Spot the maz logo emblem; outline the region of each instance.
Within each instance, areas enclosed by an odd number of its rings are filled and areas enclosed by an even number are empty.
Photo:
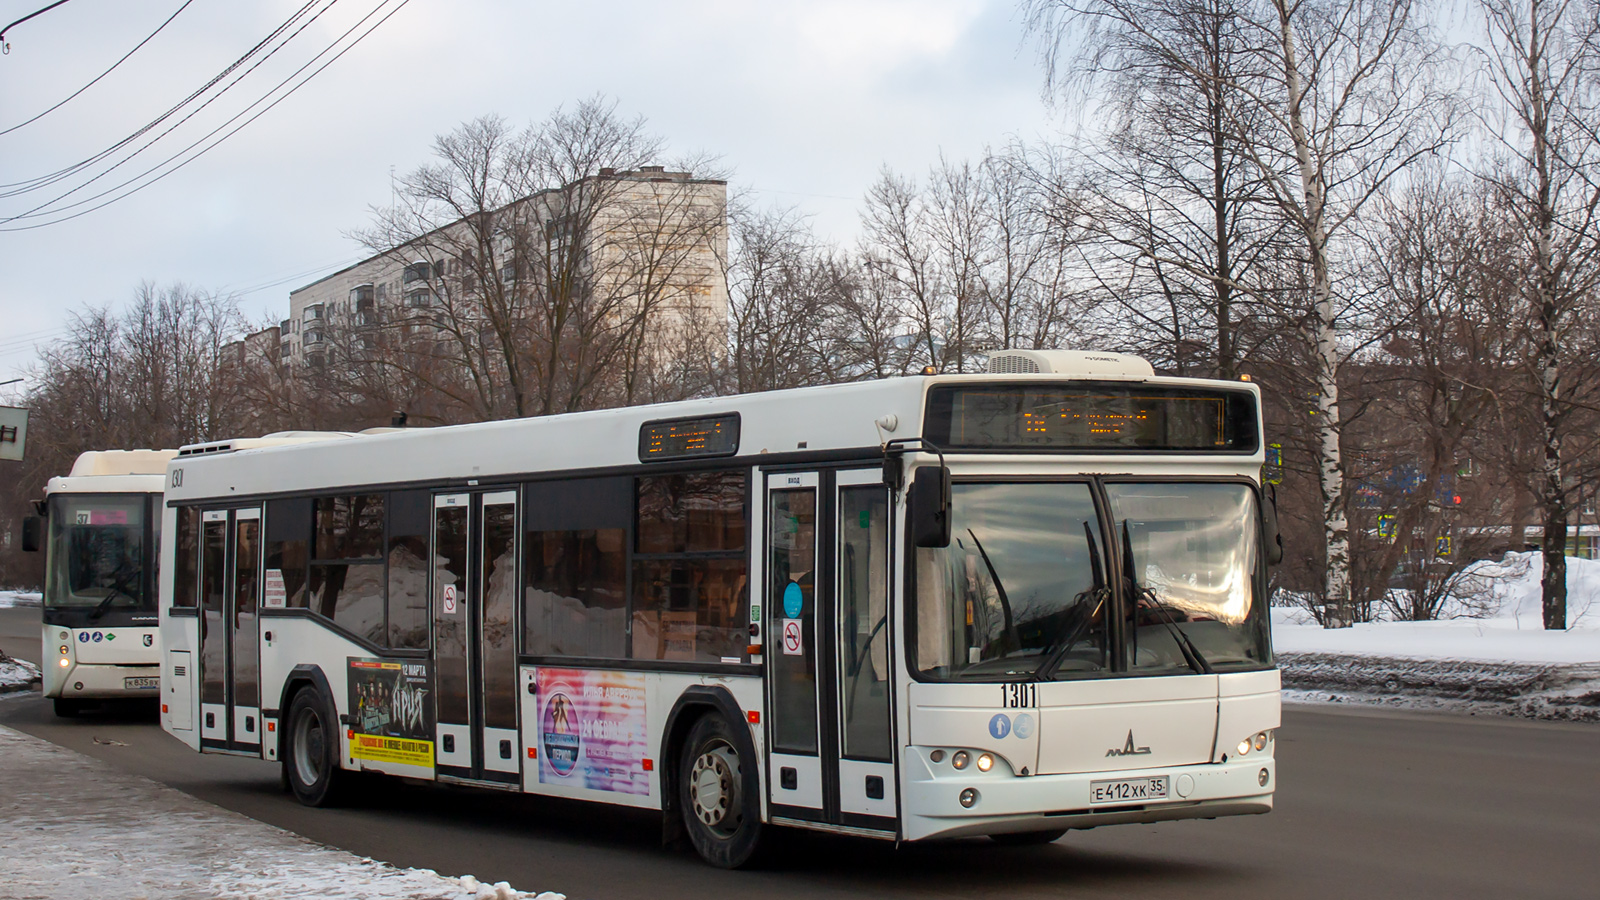
[[[1111,748],[1105,753],[1106,757],[1120,757],[1136,755],[1148,755],[1153,753],[1148,746],[1136,747],[1132,733],[1130,728],[1125,745],[1121,748]]]

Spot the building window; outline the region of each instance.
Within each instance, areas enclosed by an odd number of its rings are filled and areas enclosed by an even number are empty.
[[[402,282],[408,284],[419,281],[425,281],[429,279],[432,267],[427,261],[418,261],[406,266],[403,273]]]

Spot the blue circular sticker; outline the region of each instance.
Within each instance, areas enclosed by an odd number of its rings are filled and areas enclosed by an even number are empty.
[[[790,582],[783,592],[783,607],[786,618],[797,618],[801,615],[803,608],[803,596],[800,586],[794,582]]]
[[[989,729],[992,736],[996,739],[1004,739],[1011,730],[1011,720],[1004,714],[996,714],[991,720],[989,724]]]
[[[78,641],[82,643],[87,643],[90,639],[90,634],[87,632],[78,632]]]
[[[103,634],[100,632],[94,632],[91,639],[95,642],[102,642],[103,638]]]
[[[1026,713],[1021,713],[1016,716],[1013,723],[1013,729],[1016,736],[1020,739],[1027,739],[1032,735],[1034,727],[1034,722],[1032,716]]]

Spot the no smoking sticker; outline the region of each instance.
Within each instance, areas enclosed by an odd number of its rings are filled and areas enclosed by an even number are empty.
[[[788,655],[803,655],[802,624],[799,619],[782,619],[782,632],[783,654]]]
[[[442,600],[443,612],[446,614],[454,614],[457,610],[457,589],[454,584],[444,585],[442,591]]]

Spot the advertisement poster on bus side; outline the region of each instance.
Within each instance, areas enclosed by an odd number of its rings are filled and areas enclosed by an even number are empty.
[[[421,660],[390,660],[350,657],[348,661],[348,690],[352,724],[351,754],[353,758],[379,763],[390,763],[432,768],[434,763],[434,728],[431,683],[428,662]]]
[[[644,768],[647,746],[646,687],[644,673],[541,667],[536,671],[539,748],[539,781],[545,784],[559,784],[620,793],[643,795],[649,793],[649,774]]]

